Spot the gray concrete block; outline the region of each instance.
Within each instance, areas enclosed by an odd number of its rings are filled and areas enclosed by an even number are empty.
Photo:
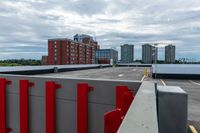
[[[187,133],[187,113],[188,113],[187,109],[188,105],[188,98],[187,93],[180,88],[181,87],[171,86],[158,86],[158,93],[157,97],[158,107],[158,113],[159,129],[159,133]]]

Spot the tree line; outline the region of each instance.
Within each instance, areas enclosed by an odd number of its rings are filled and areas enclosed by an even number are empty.
[[[41,61],[40,60],[32,59],[9,59],[5,60],[0,60],[0,66],[32,66],[41,65]]]

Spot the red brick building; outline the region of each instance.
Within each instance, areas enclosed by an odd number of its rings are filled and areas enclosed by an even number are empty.
[[[72,40],[64,38],[60,38],[62,39],[49,39],[48,42],[48,64],[51,65],[55,65],[74,64],[94,64],[95,62],[95,53],[99,48],[99,46],[97,42],[90,38],[83,38],[83,40],[82,41]]]

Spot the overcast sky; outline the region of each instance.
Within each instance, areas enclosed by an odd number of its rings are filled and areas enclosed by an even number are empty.
[[[63,37],[72,38],[74,34],[81,33],[93,35],[99,43],[102,48],[114,48],[120,51],[120,45],[126,43],[135,44],[135,59],[141,59],[141,44],[148,42],[152,42],[173,43],[177,48],[177,59],[185,57],[192,58],[200,61],[200,0],[0,0],[0,59],[17,58],[31,58],[40,59],[42,54],[43,55],[47,54],[47,39],[52,38]],[[163,59],[164,53],[162,45],[159,53],[160,59]]]

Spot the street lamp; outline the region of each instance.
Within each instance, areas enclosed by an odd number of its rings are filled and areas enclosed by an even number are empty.
[[[156,76],[157,72],[157,60],[158,52],[157,47],[159,44],[158,43],[154,43],[153,46],[154,46],[153,49],[152,57],[155,65],[155,79],[157,78],[157,74]]]

